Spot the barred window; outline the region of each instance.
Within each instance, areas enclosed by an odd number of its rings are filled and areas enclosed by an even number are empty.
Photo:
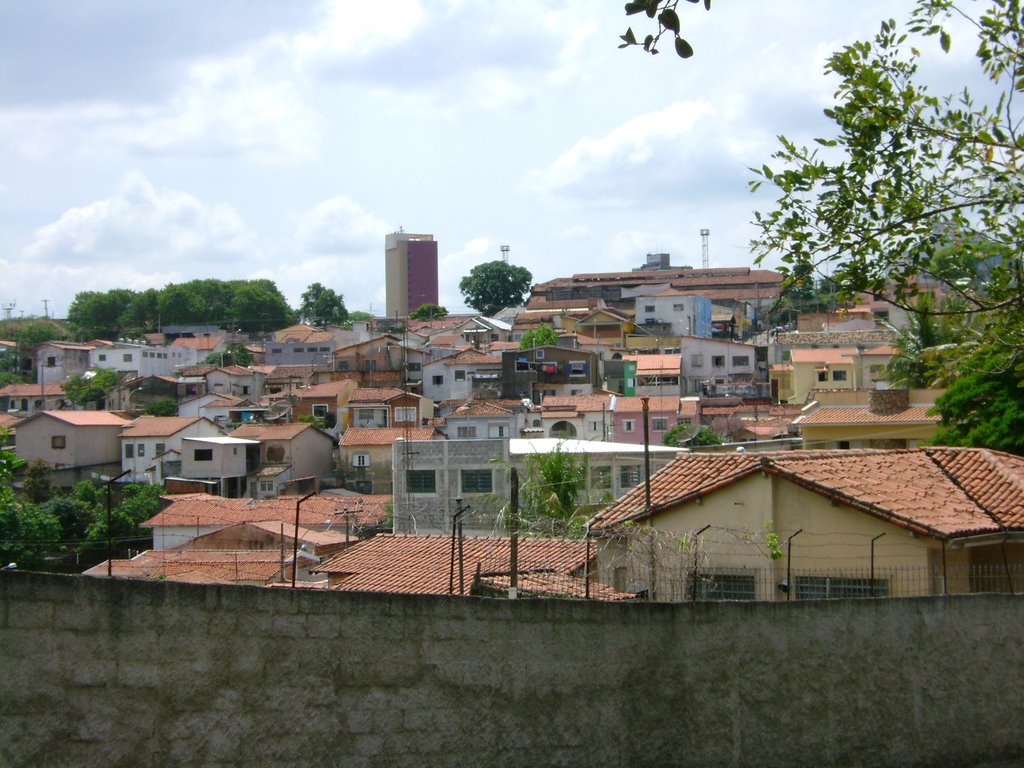
[[[493,490],[493,479],[492,470],[488,469],[469,469],[461,471],[461,488],[463,493],[491,493]]]
[[[756,599],[756,592],[755,579],[753,575],[739,574],[723,574],[707,575],[703,574],[698,577],[698,595],[700,600],[713,601],[740,600],[751,601]]]
[[[407,470],[406,484],[409,493],[418,493],[431,494],[436,493],[436,474],[434,470]]]

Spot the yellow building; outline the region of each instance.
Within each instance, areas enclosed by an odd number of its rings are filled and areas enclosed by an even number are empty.
[[[730,599],[767,600],[839,597],[896,596],[1024,589],[1024,458],[977,448],[935,448],[896,450],[799,451],[758,454],[684,454],[651,477],[649,508],[642,484],[599,513],[590,523],[591,534],[600,539],[599,580],[622,591],[644,592],[654,600]]]
[[[935,436],[940,417],[932,412],[936,399],[944,390],[871,389],[867,390],[822,392],[814,394],[815,400],[793,424],[800,429],[804,449],[895,448],[913,447],[930,442]]]

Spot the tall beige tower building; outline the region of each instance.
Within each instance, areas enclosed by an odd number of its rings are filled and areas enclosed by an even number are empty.
[[[438,303],[438,267],[437,244],[431,234],[415,234],[399,231],[386,235],[385,244],[386,314],[390,317],[407,315],[422,305]]]

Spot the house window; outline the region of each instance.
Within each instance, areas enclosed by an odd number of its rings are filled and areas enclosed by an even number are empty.
[[[377,371],[377,360],[370,359],[365,361],[365,370],[370,372]]]
[[[349,360],[338,360],[335,368],[339,371],[345,371],[349,370]]]
[[[241,394],[246,395],[250,394],[250,387],[247,385],[242,385],[241,390]]]
[[[194,449],[193,456],[194,461],[200,462],[213,461],[213,448],[204,448],[200,449],[198,448]]]
[[[656,417],[652,419],[652,429],[655,431],[665,431],[667,428],[667,417]]]
[[[794,596],[798,599],[828,599],[872,596],[872,578],[846,578],[797,576],[795,584],[796,591]],[[889,593],[889,583],[887,579],[874,579],[874,596],[887,597]]]
[[[405,365],[408,372],[417,372],[421,371],[421,364],[417,362],[410,362]]]
[[[591,473],[591,488],[599,490],[611,489],[611,468],[607,466],[601,467],[593,467]]]
[[[755,575],[737,574],[709,574],[699,576],[698,587],[698,596],[700,600],[715,601],[735,600],[748,601],[755,600],[756,596]]]
[[[102,354],[98,354],[98,361],[102,362],[106,361],[106,355],[107,354],[103,353]]]
[[[817,373],[817,382],[827,382],[828,378],[828,370],[818,370]]]
[[[493,489],[492,469],[469,469],[461,471],[461,488],[463,493],[491,493]]]
[[[125,353],[123,356],[123,362],[130,363],[133,361],[133,355],[130,353]]]
[[[366,453],[358,453],[353,455],[352,460],[352,466],[357,467],[366,467],[370,466],[370,455]]]
[[[457,437],[461,439],[467,439],[476,438],[476,426],[459,426],[457,429]]]
[[[456,370],[454,373],[454,381],[465,381],[466,377],[466,370]]]
[[[569,361],[569,372],[571,376],[581,376],[586,375],[586,365],[585,361]]]
[[[685,305],[683,304],[674,304],[673,307],[673,311],[677,312],[681,312],[685,311]]]
[[[144,443],[139,443],[137,446],[137,456],[141,458],[145,456],[145,449],[146,447]]]
[[[414,407],[404,406],[404,407],[395,407],[395,422],[414,422],[417,417],[417,409]]]
[[[274,488],[274,481],[262,480],[259,483],[259,490],[264,493],[273,492]]]
[[[46,360],[46,367],[56,367],[57,364],[55,356],[49,356]]]
[[[696,368],[701,368],[703,365],[703,354],[691,354],[691,367]]]
[[[626,466],[620,467],[619,474],[620,488],[625,489],[632,488],[640,483],[640,468],[637,466]]]
[[[750,360],[749,356],[733,356],[732,361],[732,365],[738,367],[748,367],[750,364]]]
[[[725,367],[725,355],[716,355],[712,357],[712,367]]]
[[[325,418],[328,414],[329,410],[329,406],[326,404],[312,404],[312,416],[319,418]]]
[[[494,424],[488,426],[488,435],[492,438],[502,438],[507,436],[507,433],[505,425],[492,425]]]
[[[305,352],[305,348],[301,347],[295,347],[293,350],[294,353],[303,353]],[[311,351],[315,351],[315,348],[311,348]]]
[[[590,428],[592,432],[597,432],[602,431],[602,421],[590,421]]]
[[[442,386],[444,383],[444,379],[443,375],[433,375],[432,378],[432,384],[436,386]]]
[[[544,359],[545,355],[545,350],[541,349],[537,349],[536,351],[535,349],[535,359],[539,360]]]
[[[832,381],[847,381],[847,371],[843,370],[834,370],[832,373]]]
[[[51,438],[51,449],[57,450],[61,450],[65,449],[66,445],[66,437],[63,435],[52,435]]]
[[[155,450],[154,455],[159,456],[165,452],[165,443],[155,443]]]
[[[407,470],[406,476],[407,492],[412,493],[431,494],[436,493],[436,474],[434,470]]]
[[[124,456],[126,459],[130,459],[134,458],[134,444],[126,443],[124,447]]]
[[[524,372],[530,370],[530,365],[528,360],[524,358],[517,358],[515,365],[515,370],[518,372]]]
[[[271,353],[274,354],[279,354],[282,352],[282,348],[271,348]]]
[[[626,419],[623,423],[623,427],[625,432],[630,433],[634,432],[635,426],[635,421],[632,419]]]
[[[644,307],[644,311],[650,313],[655,311],[655,305],[645,305]]]

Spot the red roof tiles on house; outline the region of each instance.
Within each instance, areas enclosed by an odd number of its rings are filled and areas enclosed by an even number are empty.
[[[139,438],[148,437],[165,437],[173,435],[200,421],[200,417],[176,417],[140,416],[125,426],[121,432],[121,437]]]
[[[943,539],[1024,527],[1024,458],[986,449],[934,447],[898,450],[797,451],[762,454],[684,454],[651,477],[651,511],[656,514],[715,491],[759,472],[772,474],[835,501],[902,526]],[[611,527],[627,520],[644,518],[644,488],[637,487],[597,515],[593,525],[595,529]]]
[[[895,413],[885,414],[874,413],[867,406],[822,406],[803,416],[796,422],[800,425],[825,426],[839,426],[869,424],[927,424],[938,423],[941,419],[939,415],[929,413],[933,406],[912,406]]]
[[[424,440],[443,439],[443,435],[432,427],[388,428],[366,428],[350,427],[344,433],[339,442],[339,447],[372,446],[392,445],[397,439],[416,440]]]
[[[114,426],[121,427],[129,423],[128,419],[123,418],[109,411],[43,411],[36,414],[32,419],[47,416],[59,420],[73,426]]]
[[[314,571],[331,575],[332,588],[347,591],[362,591],[416,594],[448,594],[451,574],[451,538],[443,535],[421,536],[389,535],[377,536],[354,545],[321,565]],[[581,540],[524,538],[519,541],[518,559],[520,572],[538,572],[568,575],[579,573],[587,560],[587,543]],[[508,538],[466,537],[463,541],[464,590],[467,595],[478,566],[482,574],[506,574],[509,568],[510,542]],[[459,593],[458,571],[456,567],[454,592]]]
[[[246,522],[277,521],[294,524],[296,503],[301,497],[281,497],[265,500],[243,499],[232,499],[200,493],[164,496],[171,504],[140,525],[144,527],[204,527],[233,525]],[[300,506],[299,525],[310,527],[336,525],[342,520],[341,515],[346,506],[353,509],[356,503],[349,499],[361,499],[365,497],[320,494],[304,500]]]

